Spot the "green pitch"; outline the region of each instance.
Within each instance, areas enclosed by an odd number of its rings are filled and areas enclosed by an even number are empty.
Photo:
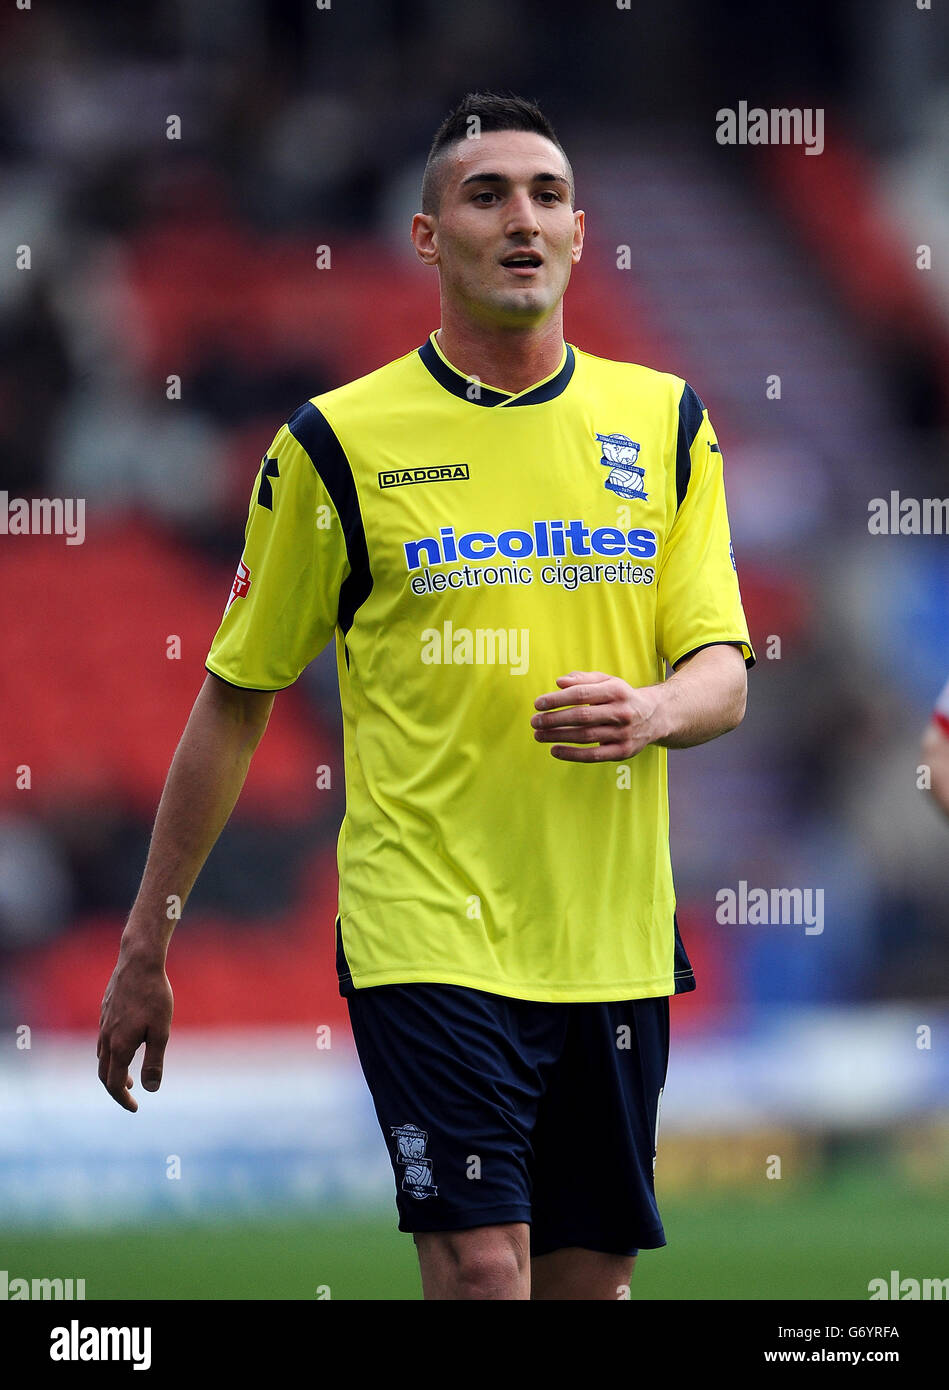
[[[633,1281],[633,1299],[866,1299],[868,1280],[898,1268],[904,1276],[931,1277],[945,1274],[945,1194],[915,1190],[897,1177],[861,1169],[808,1189],[788,1190],[775,1183],[759,1194],[664,1199],[662,1209],[669,1245],[664,1250],[643,1253]],[[269,1220],[124,1228],[106,1233],[0,1234],[0,1265],[13,1276],[86,1278],[87,1299],[315,1299],[319,1286],[327,1286],[334,1300],[418,1300],[420,1289],[412,1238],[396,1231],[394,1219],[385,1214],[350,1218]]]

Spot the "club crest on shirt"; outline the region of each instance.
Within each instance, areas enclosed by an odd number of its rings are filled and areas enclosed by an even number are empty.
[[[425,1157],[428,1138],[427,1132],[412,1124],[391,1127],[391,1132],[395,1138],[398,1150],[397,1161],[405,1166],[401,1189],[419,1200],[437,1195],[437,1187],[433,1184],[432,1160]]]
[[[636,464],[641,445],[621,433],[601,434],[597,433],[596,438],[601,446],[600,463],[611,470],[603,486],[622,497],[648,500],[648,495],[644,490],[644,469]]]

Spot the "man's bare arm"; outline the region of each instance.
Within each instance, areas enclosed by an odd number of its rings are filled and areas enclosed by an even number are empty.
[[[99,1078],[116,1101],[131,1112],[139,1108],[129,1093],[133,1082],[127,1068],[141,1043],[146,1045],[141,1084],[150,1091],[159,1087],[174,1001],[165,970],[166,953],[177,919],[210,852],[228,820],[245,781],[250,762],[269,721],[275,694],[237,689],[209,674],[199,693],[173,759],[158,808],[142,882],[122,936],[118,959],[103,998],[98,1045]],[[169,916],[169,898],[176,908]]]
[[[652,741],[667,748],[686,748],[709,741],[737,727],[744,717],[747,697],[747,673],[744,657],[739,647],[717,644],[702,649],[680,662],[669,679],[658,688],[663,692],[662,720],[667,733]]]
[[[933,797],[943,812],[949,816],[949,738],[934,718],[927,727],[922,740],[921,761],[930,768],[930,785]]]

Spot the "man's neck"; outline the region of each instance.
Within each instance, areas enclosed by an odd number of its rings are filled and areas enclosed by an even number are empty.
[[[466,376],[511,393],[519,393],[552,375],[560,365],[564,350],[562,313],[559,309],[542,326],[519,329],[475,325],[446,313],[443,305],[442,324],[436,336],[438,348],[454,368]]]

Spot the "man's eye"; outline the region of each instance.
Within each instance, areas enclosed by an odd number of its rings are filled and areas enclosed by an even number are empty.
[[[556,202],[560,201],[560,194],[554,190],[543,190],[538,196],[542,198],[549,198]]]
[[[475,195],[474,201],[478,202],[484,199],[493,200],[497,195],[490,191],[485,191]]]

